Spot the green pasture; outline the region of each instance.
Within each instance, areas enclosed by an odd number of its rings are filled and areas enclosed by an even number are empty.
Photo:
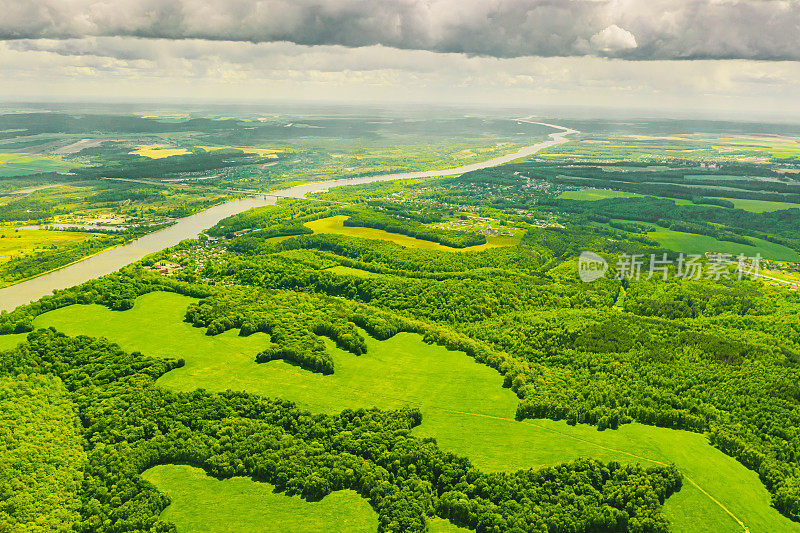
[[[419,335],[402,333],[384,342],[367,337],[368,354],[357,357],[326,342],[335,364],[334,375],[323,376],[280,361],[255,364],[255,354],[266,346],[268,336],[260,334],[240,338],[234,330],[213,337],[181,320],[192,299],[171,293],[151,293],[138,298],[132,310],[117,312],[98,305],[77,305],[46,313],[35,320],[35,327],[53,326],[66,333],[108,337],[124,348],[155,356],[185,358],[186,365],[161,377],[157,383],[174,390],[187,391],[201,387],[213,391],[232,389],[291,400],[314,412],[336,413],[346,408],[373,407],[393,409],[408,405],[420,407],[424,421],[414,432],[420,436],[435,436],[441,448],[470,458],[477,467],[491,472],[553,465],[581,457],[642,463],[646,465],[675,463],[687,478],[683,489],[666,503],[665,512],[677,532],[731,532],[744,530],[736,520],[741,520],[751,532],[800,531],[800,525],[789,521],[770,506],[769,496],[756,474],[708,444],[705,435],[635,424],[626,425],[615,431],[598,432],[594,427],[547,420],[514,421],[517,396],[503,386],[500,374],[461,353],[423,343]]]
[[[58,247],[89,240],[97,236],[93,234],[84,232],[54,231],[50,230],[20,229],[12,225],[0,224],[0,263],[8,260],[11,256],[49,249],[54,246]]]
[[[564,191],[557,198],[562,199],[585,201],[595,201],[613,198],[625,198],[644,197],[646,196],[635,193],[605,189],[587,188],[588,189]],[[690,200],[671,198],[665,198],[673,201],[678,205],[687,205],[691,204]]]
[[[795,203],[771,201],[747,199],[725,198],[720,198],[733,202],[736,209],[740,209],[756,213],[772,212],[794,208],[800,208],[800,204]]]
[[[219,480],[205,474],[201,469],[180,465],[160,465],[145,471],[143,477],[169,496],[172,502],[161,514],[161,519],[175,524],[179,532],[230,533],[248,533],[257,531],[261,533],[374,533],[378,526],[378,517],[367,501],[353,491],[335,491],[318,502],[309,502],[298,496],[290,496],[274,492],[272,485],[241,477]]]
[[[719,240],[713,237],[675,231],[667,229],[658,229],[660,230],[648,233],[648,237],[658,242],[663,247],[674,251],[690,254],[704,254],[708,252],[717,252],[735,255],[742,254],[749,257],[753,257],[760,253],[763,258],[784,261],[800,261],[800,254],[788,247],[761,239],[748,237],[757,244],[753,246]]]
[[[20,343],[25,341],[28,334],[24,333],[22,334],[18,334],[0,335],[0,351],[4,351],[16,347]]]
[[[800,153],[800,146],[794,137],[722,137],[711,134],[681,134],[679,135],[615,135],[608,138],[578,138],[567,143],[547,148],[536,155],[541,158],[574,160],[617,161],[660,161],[666,159],[679,159],[699,161],[758,161],[767,162],[772,158],[782,158],[793,157]]]
[[[7,177],[49,172],[63,172],[80,165],[74,162],[63,161],[60,157],[45,157],[33,156],[26,154],[0,154],[0,177]]]
[[[456,526],[446,519],[436,518],[428,520],[428,533],[466,533],[472,530]]]
[[[369,239],[389,241],[400,245],[409,248],[456,252],[479,251],[491,248],[516,245],[520,242],[520,237],[487,237],[486,244],[472,246],[465,248],[454,248],[437,243],[404,235],[371,228],[344,226],[343,221],[350,217],[338,215],[304,223],[309,228],[315,233],[348,235],[354,237]]]
[[[744,177],[735,175],[713,174],[685,174],[684,178],[693,180],[708,181],[736,180],[740,180]]]
[[[347,275],[365,278],[374,277],[383,277],[384,275],[377,273],[371,272],[366,270],[349,267],[341,265],[337,265],[324,270],[338,275]]]
[[[643,195],[633,193],[604,189],[586,188],[588,189],[576,190],[570,190],[562,192],[557,198],[564,199],[586,201],[594,201],[612,198],[624,198],[639,197]]]
[[[374,533],[378,526],[377,515],[366,500],[353,491],[335,491],[318,502],[309,502],[299,497],[275,493],[271,485],[240,477],[218,480],[205,474],[201,469],[183,465],[159,465],[144,472],[141,476],[169,496],[172,502],[159,517],[176,525],[178,532],[232,533],[241,532],[283,533],[289,531],[296,533]],[[433,518],[428,521],[429,533],[458,533],[471,531],[457,526],[445,519]]]

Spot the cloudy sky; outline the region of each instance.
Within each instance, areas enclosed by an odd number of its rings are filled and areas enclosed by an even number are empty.
[[[229,100],[296,99],[363,101],[413,101],[542,106],[564,105],[713,110],[800,115],[800,0],[161,0],[0,0],[0,99],[134,99],[187,98]]]

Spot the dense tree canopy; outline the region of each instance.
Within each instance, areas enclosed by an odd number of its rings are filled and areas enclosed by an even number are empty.
[[[758,474],[779,511],[800,521],[800,300],[796,293],[750,280],[616,279],[610,274],[588,285],[577,278],[577,255],[589,249],[612,261],[616,254],[658,255],[667,252],[641,234],[651,224],[684,224],[683,230],[741,239],[765,235],[794,244],[797,212],[789,210],[756,216],[700,199],[691,205],[660,198],[629,198],[582,202],[555,199],[558,188],[539,187],[522,174],[545,171],[539,163],[438,180],[435,187],[391,184],[334,191],[329,195],[349,206],[293,201],[232,217],[209,232],[223,241],[187,241],[116,273],[55,294],[0,316],[0,334],[30,332],[25,343],[0,356],[0,384],[33,382],[42,387],[59,387],[61,401],[82,421],[73,430],[85,455],[81,486],[63,483],[65,499],[73,501],[75,531],[171,531],[174,527],[158,519],[169,500],[139,476],[146,468],[163,463],[190,464],[220,478],[247,476],[274,484],[279,490],[315,501],[336,490],[355,489],[378,512],[380,531],[424,531],[428,518],[438,516],[477,531],[660,532],[669,530],[660,506],[683,483],[675,467],[646,468],[584,459],[552,467],[489,474],[410,431],[422,421],[419,410],[350,410],[334,415],[311,414],[284,400],[236,392],[173,392],[155,385],[155,380],[184,362],[127,352],[105,340],[32,329],[35,316],[77,303],[97,303],[118,311],[131,308],[136,297],[152,291],[173,291],[200,299],[186,311],[185,320],[210,335],[238,329],[241,335],[267,333],[270,343],[255,359],[262,364],[279,358],[316,373],[337,373],[323,337],[358,357],[366,354],[368,335],[385,340],[400,332],[421,333],[426,341],[457,350],[497,370],[519,399],[516,418],[547,418],[612,431],[631,421],[706,434],[712,444]],[[515,246],[478,251],[431,251],[338,235],[308,234],[303,222],[346,212],[356,223],[420,237],[435,223],[468,208],[513,220],[527,231]],[[185,266],[181,273],[167,278],[142,267],[165,259]],[[644,186],[644,171],[626,171],[627,182]],[[677,172],[664,177],[686,188],[688,178]],[[600,167],[578,171],[596,177],[608,172]],[[13,524],[12,513],[0,507],[0,519]],[[384,192],[404,192],[395,203]],[[9,474],[23,480],[23,466]],[[440,208],[424,207],[435,197]],[[748,175],[746,166],[730,175]]]

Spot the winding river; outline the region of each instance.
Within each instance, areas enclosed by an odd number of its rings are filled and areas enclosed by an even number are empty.
[[[549,135],[550,140],[523,148],[516,152],[474,164],[440,170],[366,176],[305,184],[250,198],[227,202],[181,219],[171,227],[149,234],[124,245],[106,251],[51,272],[5,288],[0,289],[0,311],[9,311],[19,306],[39,299],[57,289],[67,288],[113,272],[148,255],[177,244],[185,239],[197,237],[201,232],[228,217],[252,208],[275,204],[278,198],[303,198],[307,193],[318,192],[335,186],[363,184],[373,182],[455,175],[508,163],[514,160],[532,155],[543,149],[567,142],[567,136],[578,131],[548,123],[530,122],[563,130]],[[526,118],[519,121],[529,122]]]

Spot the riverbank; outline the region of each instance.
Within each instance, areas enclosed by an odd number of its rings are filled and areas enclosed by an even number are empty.
[[[201,232],[228,217],[252,208],[275,204],[279,198],[303,198],[308,194],[343,185],[356,185],[382,181],[436,177],[455,175],[500,165],[535,154],[539,151],[568,141],[567,136],[580,132],[556,125],[540,123],[544,125],[564,130],[549,135],[550,139],[521,149],[516,152],[481,162],[447,169],[366,176],[303,184],[244,199],[230,201],[181,219],[174,225],[43,275],[0,289],[0,311],[9,311],[47,295],[58,289],[68,288],[115,271],[148,255],[177,244],[185,239],[197,237]]]

